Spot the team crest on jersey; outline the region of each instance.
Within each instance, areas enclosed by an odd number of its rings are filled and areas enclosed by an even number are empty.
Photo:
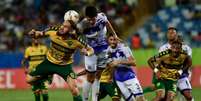
[[[73,43],[72,41],[67,41],[67,43],[70,47]]]

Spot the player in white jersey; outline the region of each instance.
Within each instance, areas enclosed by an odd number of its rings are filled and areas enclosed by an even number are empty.
[[[86,38],[87,43],[92,47],[93,47],[95,54],[91,56],[85,56],[85,66],[87,73],[87,80],[84,85],[83,90],[83,100],[86,101],[87,101],[89,96],[90,88],[92,88],[92,99],[93,101],[97,101],[97,97],[99,89],[99,80],[98,80],[100,76],[99,75],[101,72],[106,66],[104,57],[106,53],[105,52],[108,46],[107,41],[106,35],[107,31],[107,28],[109,28],[115,36],[117,38],[118,38],[113,28],[104,13],[98,13],[96,8],[93,6],[87,6],[85,10],[85,17],[81,22],[77,24],[78,29],[81,31]]]
[[[178,88],[182,95],[184,95],[184,97],[185,97],[187,101],[193,101],[193,98],[191,92],[192,92],[192,88],[190,82],[190,80],[188,79],[190,75],[188,74],[191,73],[191,67],[189,67],[188,70],[185,70],[180,77],[177,83]],[[160,47],[159,49],[159,53],[160,52],[170,49],[171,45],[171,43],[174,39],[175,41],[175,38],[180,38],[180,40],[182,40],[180,36],[177,35],[177,31],[176,28],[172,27],[169,27],[168,29],[167,36],[168,42]],[[192,49],[187,45],[183,43],[182,45],[182,49],[191,57],[192,57]]]
[[[108,39],[109,46],[107,50],[107,52],[109,56],[110,59],[111,57],[111,63],[110,61],[109,66],[114,67],[116,68],[114,72],[114,79],[121,92],[124,97],[126,101],[136,101],[134,100],[141,101],[145,101],[145,99],[143,95],[143,91],[135,73],[132,69],[132,66],[136,66],[135,60],[129,47],[125,45],[124,44],[119,42],[118,40],[113,37],[115,36],[110,35]]]

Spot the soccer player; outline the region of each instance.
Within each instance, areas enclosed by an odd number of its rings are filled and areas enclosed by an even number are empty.
[[[93,6],[87,6],[85,10],[85,18],[77,25],[82,34],[86,37],[87,42],[94,50],[95,54],[91,56],[85,56],[85,66],[87,73],[87,82],[84,84],[83,89],[83,99],[84,101],[88,101],[89,94],[90,90],[91,87],[92,89],[92,99],[93,101],[97,101],[97,97],[99,86],[99,80],[98,80],[100,76],[99,76],[102,71],[106,66],[105,64],[105,60],[102,58],[106,55],[105,51],[107,48],[108,47],[106,35],[107,31],[107,28],[109,28],[115,36],[117,38],[118,38],[113,28],[104,13],[98,13],[96,8]]]
[[[148,63],[149,65],[153,70],[155,74],[156,78],[156,96],[154,99],[154,101],[158,101],[162,100],[165,96],[166,92],[167,93],[165,101],[173,101],[174,98],[176,94],[177,86],[177,81],[182,74],[186,69],[192,65],[192,61],[190,56],[184,51],[182,51],[182,44],[180,41],[176,40],[172,42],[171,47],[171,48],[165,51],[160,52],[159,54],[152,57],[148,60]]]
[[[37,37],[49,36],[51,40],[50,47],[47,53],[46,58],[43,62],[36,67],[35,70],[30,73],[30,77],[28,81],[29,83],[33,83],[38,81],[42,78],[43,78],[49,75],[57,74],[63,78],[68,84],[68,86],[73,96],[73,100],[76,101],[82,101],[82,99],[79,93],[78,87],[77,87],[75,82],[76,76],[76,75],[72,69],[73,57],[73,55],[76,50],[77,49],[81,49],[81,52],[85,55],[89,56],[93,54],[94,53],[93,48],[92,48],[83,41],[79,39],[81,38],[78,36],[77,35],[75,31],[76,27],[73,21],[71,20],[67,20],[63,22],[62,26],[61,26],[57,29],[53,29],[51,28],[45,32],[32,30],[33,31],[29,32],[29,35]],[[39,80],[38,78],[39,76],[40,78]]]
[[[190,76],[189,78],[190,75],[188,74],[191,73],[191,69],[193,68],[189,67],[188,66],[188,70],[187,68],[180,77],[177,83],[178,88],[181,94],[184,96],[187,101],[193,101],[192,93],[192,89],[191,84],[189,80]],[[160,52],[170,49],[171,46],[173,41],[176,39],[182,41],[182,50],[185,51],[192,59],[192,50],[187,44],[183,43],[183,41],[181,37],[181,35],[180,37],[177,33],[177,29],[173,27],[169,27],[167,34],[167,36],[168,42],[159,48],[159,52]]]
[[[111,59],[113,60],[109,63],[109,67],[110,66],[114,68],[114,67],[116,68],[114,74],[114,79],[117,85],[120,90],[126,101],[136,101],[134,100],[141,101],[145,101],[145,98],[144,98],[142,89],[140,84],[138,80],[136,75],[132,69],[132,66],[136,66],[135,60],[129,47],[125,45],[124,44],[119,42],[114,36],[109,36],[109,44],[108,53],[112,54],[111,55]]]
[[[46,46],[41,44],[39,41],[39,39],[33,38],[32,39],[32,45],[26,48],[25,50],[24,59],[22,61],[22,66],[24,67],[26,75],[28,72],[28,74],[33,71],[34,71],[35,67],[39,64],[44,60],[45,60],[45,57],[47,52],[47,48]],[[35,98],[35,101],[41,101],[40,98],[41,94],[42,95],[43,101],[48,101],[48,95],[47,84],[44,83],[48,83],[44,81],[44,82],[37,83],[32,85],[32,90],[34,94]],[[26,62],[28,62],[29,67],[27,69],[26,66]]]

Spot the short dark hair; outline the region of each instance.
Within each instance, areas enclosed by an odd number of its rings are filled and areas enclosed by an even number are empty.
[[[168,30],[175,30],[177,33],[177,29],[174,27],[169,27]]]
[[[181,40],[177,40],[179,39],[175,40],[172,42],[172,46],[174,44],[178,44],[182,49],[182,44]]]
[[[85,16],[89,17],[90,18],[96,17],[97,15],[97,11],[96,7],[92,6],[87,6],[85,10]]]

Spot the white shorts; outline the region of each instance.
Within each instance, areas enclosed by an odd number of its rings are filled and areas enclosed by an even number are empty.
[[[116,80],[117,85],[119,88],[125,99],[128,100],[133,96],[135,97],[140,96],[144,95],[143,94],[143,91],[141,86],[137,78],[132,78],[134,79],[130,79],[123,82],[117,81]]]
[[[85,67],[87,71],[92,72],[96,72],[98,66],[98,69],[104,69],[105,68],[107,63],[106,52],[102,51],[104,52],[98,53],[100,54],[95,54],[91,56],[85,56]]]
[[[189,80],[188,77],[183,77],[185,78],[182,78],[177,81],[177,85],[180,91],[187,90],[191,90],[192,88]]]

